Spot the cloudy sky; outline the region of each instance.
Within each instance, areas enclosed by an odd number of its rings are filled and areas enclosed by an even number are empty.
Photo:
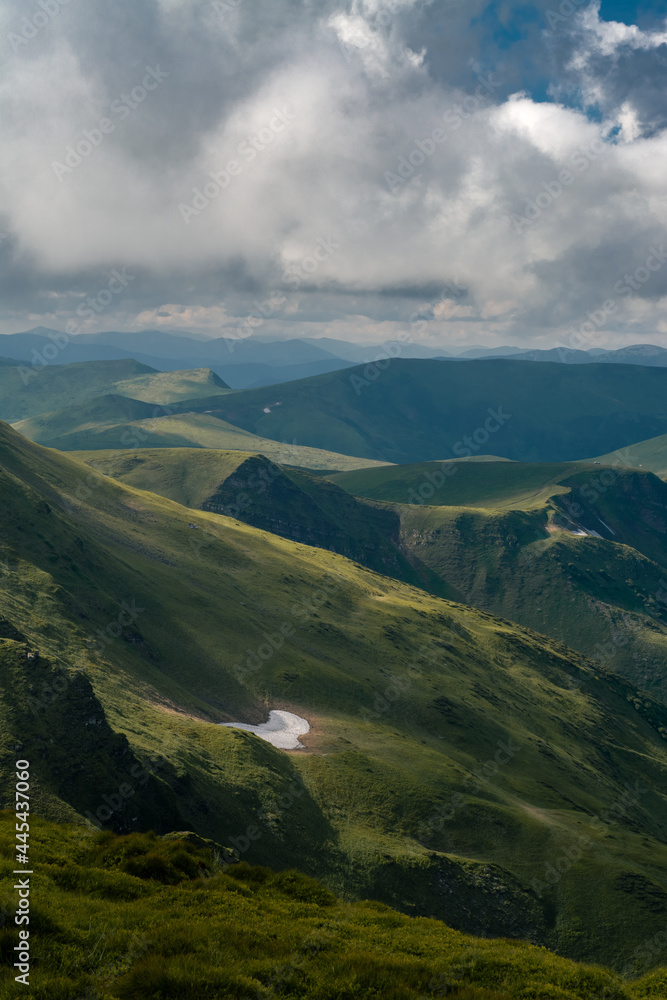
[[[645,342],[667,345],[667,21],[662,3],[545,0],[529,4],[475,0],[114,0],[0,0],[0,284],[0,334],[42,326],[63,330],[190,330],[209,336],[248,334],[248,317],[263,309],[262,337],[323,336],[378,344],[407,329],[424,345],[614,346]]]

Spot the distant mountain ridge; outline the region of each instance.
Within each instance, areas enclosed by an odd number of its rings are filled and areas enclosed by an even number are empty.
[[[638,344],[616,350],[594,348],[587,351],[563,347],[548,349],[528,349],[511,346],[491,348],[477,345],[466,349],[447,347],[428,347],[410,340],[392,340],[379,344],[356,344],[332,338],[294,338],[286,340],[267,340],[255,336],[243,339],[223,336],[204,340],[179,331],[146,330],[128,333],[112,331],[66,337],[62,332],[37,327],[30,331],[3,336],[0,342],[0,353],[11,365],[12,359],[26,364],[65,363],[131,358],[158,371],[209,368],[235,390],[283,383],[343,369],[360,363],[372,364],[388,355],[402,358],[467,360],[496,357],[518,360],[572,364],[607,363],[667,367],[667,349],[648,344]],[[51,358],[54,341],[58,345],[59,357]]]
[[[277,440],[297,439],[302,445],[399,464],[488,453],[523,462],[557,462],[584,459],[663,434],[667,426],[667,370],[661,367],[545,364],[504,358],[472,360],[426,360],[397,358],[384,368],[361,366],[278,386],[251,389],[175,406],[179,410],[204,411],[260,436]]]

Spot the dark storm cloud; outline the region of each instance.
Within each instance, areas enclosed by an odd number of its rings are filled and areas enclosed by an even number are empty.
[[[87,296],[104,287],[114,269],[125,269],[133,278],[87,329],[152,326],[217,332],[238,325],[263,296],[279,298],[265,332],[338,336],[380,341],[417,310],[429,320],[425,343],[531,338],[540,330],[556,338],[572,319],[595,307],[602,285],[643,255],[664,227],[664,48],[657,28],[647,33],[600,21],[597,5],[373,0],[317,3],[300,0],[124,0],[112,5],[74,0],[41,17],[39,4],[0,0],[0,32],[5,49],[0,87],[5,132],[0,199],[1,330],[8,332],[39,323],[63,328]],[[634,337],[641,321],[648,340],[662,337],[666,267],[621,302],[608,330]]]

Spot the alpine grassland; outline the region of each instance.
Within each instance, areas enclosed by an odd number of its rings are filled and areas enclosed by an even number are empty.
[[[243,862],[231,865],[223,848],[189,833],[160,838],[149,832],[121,836],[33,818],[32,841],[40,872],[33,877],[34,907],[31,912],[32,969],[29,994],[37,1000],[119,1000],[233,998],[240,1000],[426,1000],[449,997],[465,1000],[511,1000],[531,997],[546,1000],[647,1000],[663,996],[667,980],[662,972],[636,975],[631,964],[623,977],[597,966],[579,964],[517,939],[483,939],[458,932],[434,919],[405,915],[375,901],[342,901],[319,882],[295,870],[277,871]],[[18,997],[29,991],[14,982],[11,965],[18,936],[12,921],[12,900],[2,899],[0,997]],[[6,845],[13,833],[13,813],[0,812],[0,869],[7,885],[12,881],[12,857]]]
[[[375,899],[413,918],[432,917],[471,935],[525,939],[571,958],[625,970],[667,907],[667,803],[665,796],[667,708],[629,683],[553,639],[369,570],[343,556],[259,530],[230,516],[191,509],[104,476],[67,455],[39,447],[5,425],[1,427],[0,500],[4,514],[2,544],[1,736],[2,801],[8,803],[17,753],[30,753],[37,816],[125,833],[189,830],[235,852],[236,859],[317,877],[341,899]],[[301,751],[282,752],[251,733],[217,725],[225,721],[262,722],[274,707],[294,711],[312,725]],[[651,968],[667,957],[662,945],[652,952]]]
[[[600,464],[611,465],[622,463],[653,472],[663,479],[667,479],[667,434],[663,434],[648,440],[636,442],[628,448],[619,450],[599,457]]]
[[[101,395],[113,394],[153,403],[164,404],[185,398],[210,396],[228,391],[226,384],[209,369],[197,369],[189,371],[160,372],[134,360],[96,361],[67,364],[50,363],[43,357],[40,363],[27,361],[23,364],[15,362],[0,367],[0,419],[14,422],[61,409],[65,400],[68,406],[75,406]],[[66,360],[61,354],[55,360]]]
[[[422,588],[435,595],[478,607],[565,642],[666,702],[667,688],[664,667],[667,647],[667,484],[643,470],[592,463],[527,464],[504,461],[459,461],[380,467],[314,475],[305,470],[270,462],[265,456],[203,449],[138,449],[80,453],[91,466],[128,484],[160,494],[187,506],[226,514],[286,538],[335,551],[381,573]]]
[[[192,404],[194,409],[212,410],[214,415],[255,434],[275,440],[297,439],[304,445],[399,464],[489,454],[525,462],[567,462],[605,453],[663,433],[667,419],[667,369],[605,364],[573,365],[497,359],[463,361],[396,358],[380,365],[361,366],[279,385],[240,391],[215,399]]]

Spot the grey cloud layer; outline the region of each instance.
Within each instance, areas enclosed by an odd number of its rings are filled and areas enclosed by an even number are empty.
[[[491,41],[495,28],[485,22],[487,4],[383,0],[317,3],[295,0],[147,0],[45,4],[0,0],[0,36],[5,40],[0,99],[5,130],[0,193],[0,287],[5,305],[3,333],[38,324],[64,327],[89,294],[106,285],[112,267],[128,267],[136,279],[89,328],[156,326],[234,331],[259,298],[279,288],[285,295],[262,333],[316,333],[381,340],[420,307],[428,317],[430,342],[558,338],[610,294],[620,302],[608,326],[609,336],[665,342],[666,266],[626,297],[612,291],[627,269],[638,267],[665,228],[663,107],[665,52],[659,33],[628,33],[600,22],[595,6],[580,9],[548,32],[550,3],[536,5],[525,41],[511,54]],[[541,103],[522,93],[518,66],[552,61],[554,102]],[[341,245],[294,286],[284,278],[312,254],[319,238]],[[601,114],[601,123],[567,100],[578,87]],[[454,281],[465,293],[451,295]]]

